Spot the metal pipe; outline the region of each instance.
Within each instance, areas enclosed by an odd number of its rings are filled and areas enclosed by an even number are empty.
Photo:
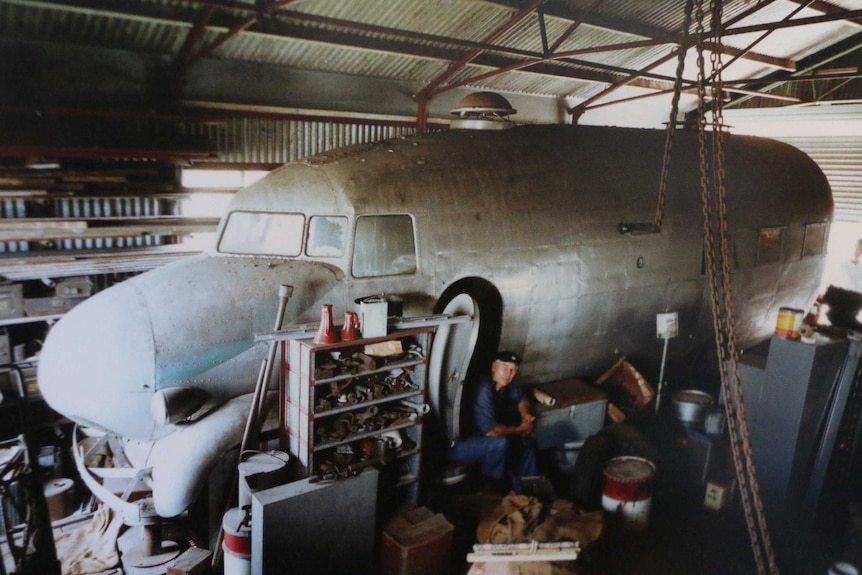
[[[241,446],[241,452],[245,451],[252,440],[259,432],[266,386],[271,376],[277,348],[276,342],[272,341],[269,345],[267,358],[263,361],[256,384],[249,414]],[[288,285],[281,285],[278,293],[279,301],[274,328],[275,332],[281,329],[286,307],[294,288]]]
[[[409,400],[401,400],[400,403],[404,406],[409,408],[415,410],[417,415],[424,415],[430,412],[430,407],[428,404],[420,403],[415,403]]]

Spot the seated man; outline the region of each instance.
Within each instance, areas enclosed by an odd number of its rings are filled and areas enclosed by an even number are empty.
[[[454,441],[449,453],[450,460],[456,463],[465,463],[481,462],[481,471],[483,475],[517,492],[521,492],[521,477],[536,476],[536,443],[532,433],[535,417],[531,411],[528,397],[520,387],[510,385],[518,370],[521,358],[510,350],[497,353],[490,367],[490,373],[481,377],[476,384],[474,401],[472,406],[473,428]]]

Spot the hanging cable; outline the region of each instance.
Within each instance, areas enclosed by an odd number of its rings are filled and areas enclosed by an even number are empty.
[[[677,64],[670,116],[666,131],[666,135],[656,212],[653,224],[654,231],[660,231],[663,222],[671,158],[673,136],[675,132],[684,68],[685,58],[688,47],[688,35],[691,24],[694,0],[687,0],[684,17],[680,32],[680,39],[677,56]]]
[[[758,487],[746,423],[738,365],[739,354],[736,346],[730,277],[731,273],[727,227],[723,140],[721,36],[721,0],[712,0],[711,27],[715,35],[710,61],[712,68],[710,90],[713,104],[712,108],[711,137],[707,137],[706,113],[707,85],[704,56],[704,17],[703,0],[697,0],[695,12],[697,43],[698,135],[707,272],[709,282],[714,329],[732,453],[747,526],[758,573],[778,574]]]

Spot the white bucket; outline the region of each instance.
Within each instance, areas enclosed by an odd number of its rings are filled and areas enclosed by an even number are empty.
[[[242,508],[251,505],[251,493],[257,490],[274,486],[270,484],[276,480],[267,481],[267,478],[277,478],[277,474],[285,470],[289,456],[283,452],[255,452],[250,455],[244,456],[238,467],[239,480],[238,485],[238,507]]]
[[[584,443],[583,439],[578,441],[568,442],[559,447],[554,450],[554,460],[558,470],[567,475],[571,475],[574,471],[575,466],[580,450]]]
[[[223,555],[224,575],[251,575],[251,529],[250,522],[246,521],[247,513],[239,508],[230,508],[223,517],[223,541],[222,545]]]

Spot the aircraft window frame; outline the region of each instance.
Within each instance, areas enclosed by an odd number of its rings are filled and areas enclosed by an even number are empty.
[[[758,239],[756,255],[755,266],[760,266],[778,263],[782,262],[783,244],[784,246],[786,228],[782,226],[760,228],[758,231]]]
[[[345,253],[348,245],[349,217],[342,215],[311,215],[308,219],[305,242],[305,252],[308,257],[328,257],[337,258],[342,257]],[[326,221],[335,226],[341,228],[335,231],[340,232],[340,245],[329,244],[325,245],[317,241],[318,235],[314,234],[317,229],[317,222],[323,222]]]
[[[223,254],[286,257],[296,257],[302,255],[305,237],[306,217],[304,213],[298,212],[271,212],[248,210],[233,210],[227,216],[227,220],[218,241],[217,251]],[[284,218],[299,219],[300,225],[289,231],[293,243],[288,245],[294,248],[290,250],[275,247],[271,244],[277,241],[281,244],[282,238],[264,236],[271,236],[274,230],[276,234],[287,229],[283,227],[272,230],[269,226]],[[252,234],[248,222],[238,222],[234,217],[256,216],[257,221],[253,227],[260,228],[257,234]],[[247,249],[260,243],[262,237],[263,243],[271,242],[260,249]],[[235,242],[235,246],[231,244],[225,246],[226,241]]]
[[[829,222],[814,222],[805,225],[804,235],[802,244],[801,253],[802,258],[818,256],[823,255],[826,251],[827,243],[830,227]]]
[[[356,216],[354,223],[354,230],[352,242],[351,273],[353,277],[363,279],[401,275],[413,275],[418,273],[418,260],[415,218],[410,214],[404,213],[384,213],[382,214],[364,214]],[[410,250],[399,250],[400,245],[408,238],[406,234],[398,238],[385,238],[387,242],[381,243],[380,225],[376,225],[373,229],[363,230],[365,224],[373,219],[380,221],[389,218],[405,218],[410,230],[399,230],[392,228],[391,232],[409,231]],[[378,248],[373,253],[366,249],[356,249],[368,233],[376,240],[375,244]]]

